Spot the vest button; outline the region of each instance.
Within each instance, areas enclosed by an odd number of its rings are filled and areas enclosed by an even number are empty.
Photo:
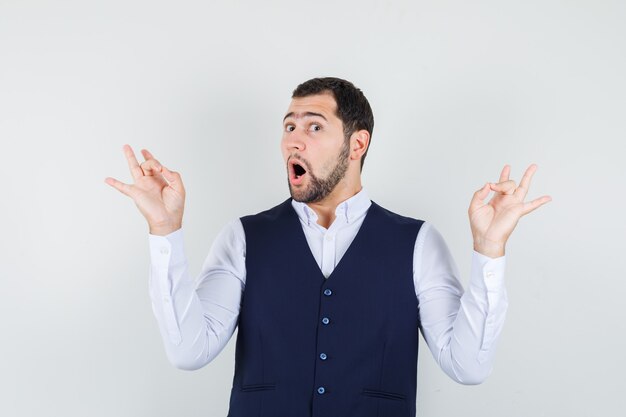
[[[320,394],[324,394],[325,392],[325,388],[322,386],[318,388],[317,391]]]
[[[327,325],[329,322],[330,321],[329,318],[325,317],[322,319],[322,323],[325,325]]]
[[[325,353],[321,353],[319,356],[321,360],[325,360],[327,359],[327,355]]]
[[[332,292],[330,288],[329,290],[328,288],[324,290],[324,295],[329,296],[333,293]]]

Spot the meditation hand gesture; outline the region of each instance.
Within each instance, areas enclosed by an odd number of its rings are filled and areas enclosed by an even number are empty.
[[[105,178],[105,182],[131,198],[135,203],[148,222],[151,234],[164,236],[182,227],[182,221],[185,197],[185,190],[180,175],[176,172],[170,171],[156,160],[148,150],[142,150],[145,161],[139,164],[130,146],[125,144],[123,148],[134,182],[131,186],[110,177]]]
[[[525,172],[518,187],[513,180],[509,180],[510,166],[504,165],[498,184],[488,183],[474,194],[468,210],[470,225],[474,241],[474,250],[492,258],[503,256],[505,244],[520,218],[546,203],[552,201],[550,196],[543,196],[529,202],[524,202],[533,175],[538,165],[532,164]],[[486,203],[482,202],[488,195],[490,191],[494,191],[495,195]]]

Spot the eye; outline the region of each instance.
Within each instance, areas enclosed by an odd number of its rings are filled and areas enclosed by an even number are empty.
[[[288,132],[290,132],[294,130],[295,128],[295,126],[291,124],[289,124],[285,126],[285,130]]]
[[[316,131],[317,131],[321,130],[321,126],[317,124],[312,124],[311,126],[311,130]]]

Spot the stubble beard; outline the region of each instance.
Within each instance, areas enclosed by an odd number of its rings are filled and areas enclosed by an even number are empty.
[[[344,143],[339,153],[337,163],[329,175],[325,178],[320,178],[314,175],[310,168],[310,164],[305,159],[298,157],[306,166],[309,184],[306,188],[300,191],[295,190],[288,178],[288,183],[291,196],[295,201],[306,203],[315,203],[320,201],[327,197],[334,189],[339,182],[344,178],[348,168],[349,158],[349,140],[344,140]]]

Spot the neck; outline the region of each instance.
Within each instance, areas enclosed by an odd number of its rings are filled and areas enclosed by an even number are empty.
[[[317,214],[318,218],[317,223],[327,229],[328,229],[335,219],[336,218],[335,213],[337,206],[346,200],[357,194],[362,188],[360,177],[358,177],[357,180],[352,182],[344,181],[339,182],[333,191],[327,196],[324,199],[314,203],[306,203]]]

